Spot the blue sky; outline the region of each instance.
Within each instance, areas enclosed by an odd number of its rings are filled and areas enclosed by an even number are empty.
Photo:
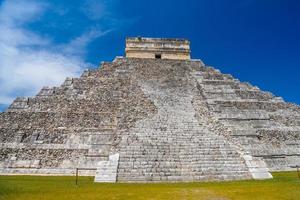
[[[124,54],[124,45],[126,36],[171,37],[187,38],[191,41],[192,57],[201,59],[208,65],[214,66],[225,73],[229,73],[242,81],[246,81],[264,90],[270,91],[276,95],[281,96],[287,101],[300,104],[300,77],[300,1],[296,0],[189,0],[182,1],[168,0],[154,0],[150,1],[132,0],[63,0],[0,0],[0,111],[5,109],[16,96],[33,96],[43,86],[59,86],[67,76],[79,76],[82,71],[87,68],[96,68],[101,61],[111,61],[116,56]]]

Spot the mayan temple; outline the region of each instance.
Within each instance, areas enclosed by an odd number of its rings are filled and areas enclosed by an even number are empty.
[[[77,168],[85,168],[79,174],[95,176],[95,182],[159,182],[255,179],[263,179],[272,178],[271,171],[290,171],[292,166],[300,163],[300,106],[283,101],[284,100],[247,83],[241,82],[233,77],[205,64],[200,59],[190,59],[190,41],[183,39],[141,38],[126,38],[125,57],[117,57],[111,62],[103,62],[98,69],[85,71],[79,78],[67,78],[60,87],[43,87],[35,97],[17,97],[5,112],[0,113],[0,174],[74,175]]]

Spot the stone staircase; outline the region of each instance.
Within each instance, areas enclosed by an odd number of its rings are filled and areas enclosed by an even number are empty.
[[[179,86],[170,90],[163,90],[164,86],[160,85],[155,81],[141,83],[143,90],[158,108],[158,113],[148,118],[137,122],[136,126],[130,130],[127,135],[123,136],[119,151],[120,155],[120,159],[118,171],[118,181],[135,182],[160,181],[184,181],[217,180],[249,179],[251,176],[247,167],[245,161],[237,151],[234,146],[227,142],[225,138],[210,131],[202,124],[206,121],[200,122],[195,118],[196,114],[192,104],[193,96],[192,87],[187,85],[183,87]]]

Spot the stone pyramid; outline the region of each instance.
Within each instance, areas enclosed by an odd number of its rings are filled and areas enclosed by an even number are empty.
[[[200,60],[190,59],[190,49],[188,40],[178,39],[144,38],[139,37],[126,39],[126,57],[118,57],[111,63],[103,62],[99,69],[86,71],[78,78],[67,78],[60,87],[44,87],[35,97],[15,99],[6,112],[0,113],[0,174],[29,174],[74,175],[76,168],[81,168],[80,175],[94,175],[97,182],[140,182],[185,181],[256,179],[272,178],[270,171],[291,170],[292,166],[300,163],[300,107],[282,100],[247,83],[243,83],[227,74],[223,74],[217,69],[207,66]]]

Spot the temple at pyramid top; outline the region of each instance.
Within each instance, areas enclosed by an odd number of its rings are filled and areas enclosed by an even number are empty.
[[[188,40],[184,39],[157,38],[134,37],[131,37],[126,39],[126,57],[137,58],[147,58],[166,59],[170,59],[189,60],[190,58],[190,43]]]

